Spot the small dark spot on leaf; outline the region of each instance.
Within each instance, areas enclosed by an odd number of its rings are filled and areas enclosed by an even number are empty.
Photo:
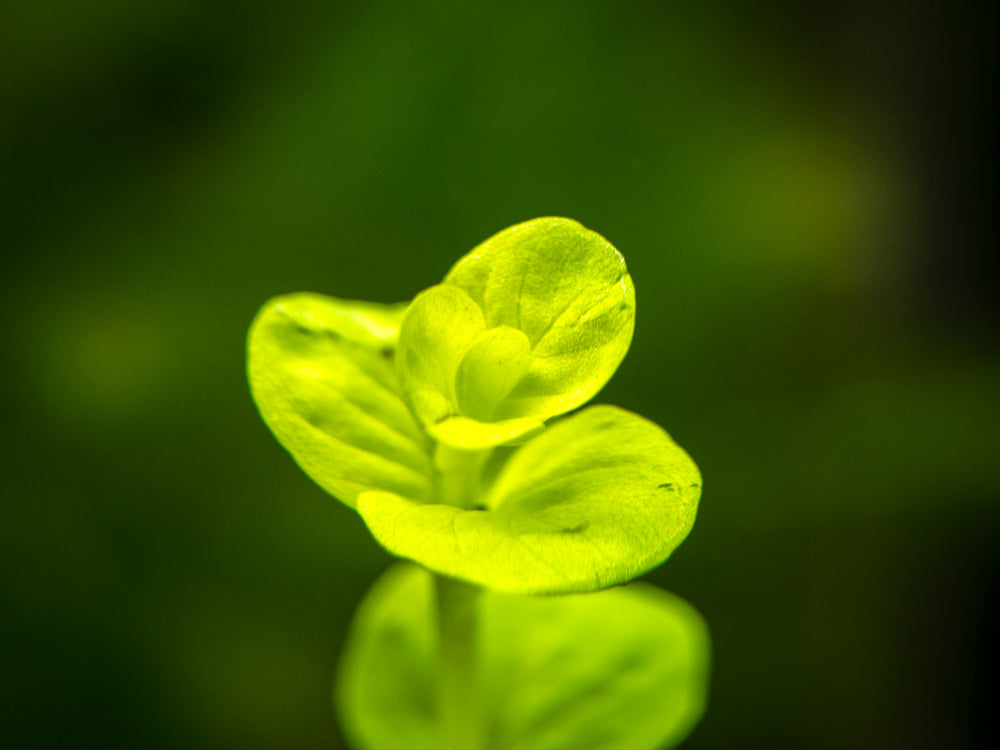
[[[572,527],[564,528],[560,531],[565,534],[578,533],[585,531],[589,527],[590,523],[586,521],[583,521]]]
[[[701,486],[697,483],[691,483],[690,486],[690,488],[697,488]]]
[[[669,483],[663,483],[658,485],[658,488],[666,489],[671,490],[673,489],[673,484],[668,482]]]
[[[394,349],[388,346],[384,346],[380,351],[381,356],[385,359],[391,359],[394,355]]]
[[[485,505],[479,504],[475,504],[469,508],[469,510],[476,511],[486,511],[487,509]]]
[[[648,662],[648,655],[643,651],[635,651],[625,654],[615,665],[616,674],[624,674],[630,671],[642,669]]]

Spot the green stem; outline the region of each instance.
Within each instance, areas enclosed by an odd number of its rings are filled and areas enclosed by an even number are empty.
[[[439,702],[443,750],[480,750],[484,743],[482,703],[477,662],[479,587],[463,581],[435,574],[439,651]],[[481,470],[491,450],[466,451],[439,444],[435,456],[435,463],[439,473],[439,496],[442,503],[465,509],[474,508],[479,499]]]
[[[435,575],[439,644],[439,700],[442,735],[442,749],[447,750],[479,750],[482,746],[482,711],[477,662],[478,614],[477,610],[479,590],[476,586],[444,576]]]
[[[442,503],[466,509],[472,508],[477,502],[480,492],[480,475],[482,468],[493,449],[479,450],[462,450],[438,444],[435,455],[435,464],[438,470],[440,499]]]

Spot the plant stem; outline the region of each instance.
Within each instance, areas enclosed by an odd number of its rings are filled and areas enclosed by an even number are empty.
[[[477,660],[479,587],[466,582],[435,574],[439,652],[439,702],[441,734],[441,747],[445,750],[481,750],[484,741],[483,718]],[[465,509],[474,508],[479,498],[481,469],[491,450],[464,450],[438,445],[434,462],[439,473],[439,496],[442,503]]]
[[[435,455],[435,464],[439,474],[439,487],[440,499],[442,503],[466,509],[473,507],[478,499],[480,491],[480,474],[484,463],[492,451],[488,450],[465,450],[452,448],[445,445],[438,445]]]
[[[478,621],[477,612],[479,591],[477,586],[435,574],[439,645],[439,701],[443,750],[479,750],[482,746],[482,711],[477,660]]]

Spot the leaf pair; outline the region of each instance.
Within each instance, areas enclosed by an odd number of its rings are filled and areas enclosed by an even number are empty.
[[[317,483],[359,512],[378,541],[395,554],[415,560],[434,571],[506,592],[558,593],[591,591],[627,581],[661,562],[683,540],[693,524],[701,482],[696,466],[662,429],[635,414],[609,406],[587,408],[540,433],[546,420],[584,404],[608,381],[629,347],[634,323],[634,291],[621,256],[605,239],[568,219],[547,218],[510,227],[477,247],[454,266],[442,284],[420,293],[409,306],[381,306],[305,294],[278,297],[263,308],[250,330],[248,364],[252,392],[265,421],[299,464]],[[479,498],[480,510],[442,504],[445,478],[433,460],[440,451],[480,451],[522,442]]]
[[[628,581],[664,560],[691,530],[700,489],[700,478],[693,463],[658,426],[631,413],[612,406],[594,406],[560,422],[515,451],[483,497],[484,510],[465,510],[449,505],[420,503],[389,492],[364,493],[356,506],[376,539],[392,552],[417,561],[437,572],[504,592],[541,594],[592,591]]]
[[[621,256],[604,238],[567,219],[548,218],[532,221],[507,229],[478,246],[455,265],[442,283],[423,292],[415,298],[403,321],[399,342],[399,374],[415,413],[437,440],[459,447],[480,448],[506,443],[538,431],[546,419],[570,410],[589,400],[610,378],[627,351],[634,328],[634,289]]]
[[[483,706],[483,747],[528,750],[651,750],[675,746],[689,731],[703,711],[707,687],[709,646],[707,631],[699,615],[683,601],[653,587],[635,584],[584,596],[548,597],[513,597],[485,591],[479,602],[480,627],[478,684]],[[356,618],[345,651],[337,694],[346,729],[357,746],[385,750],[438,750],[445,745],[440,738],[441,716],[436,687],[437,651],[432,577],[415,566],[402,565],[390,569],[369,592]]]

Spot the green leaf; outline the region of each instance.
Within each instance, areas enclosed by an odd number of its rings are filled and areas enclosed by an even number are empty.
[[[401,325],[398,347],[398,369],[402,385],[417,416],[427,425],[432,425],[459,413],[456,391],[456,375],[462,359],[486,328],[481,310],[469,296],[456,287],[438,285],[421,292],[412,302]]]
[[[627,352],[634,326],[634,290],[621,255],[601,236],[568,219],[545,218],[510,227],[480,245],[455,265],[443,283],[419,294],[410,307],[401,325],[398,367],[403,388],[416,415],[434,436],[458,448],[495,445],[513,430],[509,425],[494,429],[482,425],[530,417],[539,422],[572,409],[590,399],[609,379]],[[482,424],[454,423],[436,433],[436,425],[459,416]]]
[[[415,561],[436,572],[509,593],[559,593],[592,591],[628,581],[660,563],[681,543],[693,525],[702,483],[697,467],[659,426],[633,413],[611,406],[594,406],[561,421],[520,447],[508,460],[483,498],[486,510],[468,510],[446,505],[426,505],[391,492],[366,492],[358,498],[357,509],[378,541],[392,553]]]
[[[528,370],[532,360],[530,343],[524,333],[508,326],[502,325],[485,331],[476,339],[465,353],[458,367],[455,380],[456,396],[461,413],[477,420],[487,421],[492,419],[498,405],[520,381]]]
[[[487,329],[505,326],[524,332],[531,347],[531,363],[524,376],[496,408],[495,419],[535,415],[543,419],[571,410],[591,399],[614,373],[629,347],[634,327],[635,299],[633,284],[620,253],[600,235],[566,218],[549,217],[532,220],[501,231],[464,256],[447,275],[444,283],[463,289],[482,311]]]
[[[505,326],[486,330],[481,310],[460,288],[438,284],[420,293],[409,307],[401,325],[398,348],[398,370],[401,382],[415,413],[433,438],[456,448],[479,449],[510,443],[540,431],[542,423],[536,418],[515,418],[495,422],[487,421],[500,401],[516,384],[531,362],[527,338],[519,331]]]
[[[430,435],[440,442],[454,448],[469,450],[476,450],[522,443],[540,432],[544,429],[544,423],[533,417],[507,419],[496,422],[482,422],[461,416],[449,418],[428,428]]]
[[[480,598],[480,685],[488,750],[654,750],[674,747],[688,734],[703,713],[706,697],[710,646],[706,627],[697,612],[683,601],[649,585],[633,584],[590,595],[558,597],[514,597],[486,591]],[[425,570],[401,565],[389,570],[368,593],[351,628],[338,678],[337,703],[344,727],[355,747],[367,750],[440,750],[444,745],[439,736],[436,633],[432,578]]]
[[[248,341],[248,373],[252,395],[267,425],[306,473],[323,488],[353,508],[360,493],[373,490],[396,492],[417,500],[428,501],[432,498],[433,472],[428,438],[415,422],[403,398],[393,362],[399,323],[406,305],[386,306],[357,302],[348,302],[320,295],[301,293],[274,298],[263,307],[251,326]]]

